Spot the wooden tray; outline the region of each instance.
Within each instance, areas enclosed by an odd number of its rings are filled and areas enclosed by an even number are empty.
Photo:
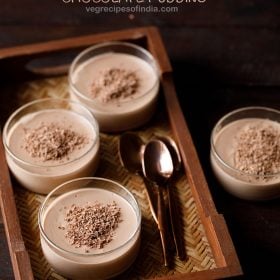
[[[132,190],[139,201],[145,218],[143,228],[147,248],[143,249],[132,268],[118,279],[149,278],[172,279],[214,279],[240,275],[242,271],[223,216],[217,213],[210,193],[192,140],[177,98],[172,77],[172,69],[164,46],[159,33],[155,27],[146,27],[119,31],[54,41],[5,49],[0,50],[0,67],[5,70],[3,74],[5,79],[10,82],[5,84],[1,97],[6,106],[2,105],[3,109],[0,118],[2,126],[11,112],[23,102],[27,102],[33,95],[49,95],[48,90],[58,92],[60,96],[67,92],[67,79],[63,77],[52,78],[56,75],[65,74],[74,55],[89,45],[110,40],[118,40],[129,41],[140,45],[148,49],[158,61],[161,71],[161,77],[162,97],[164,104],[168,104],[148,125],[139,129],[138,133],[148,139],[155,133],[172,135],[178,144],[184,164],[184,169],[176,185],[178,202],[182,203],[187,260],[182,262],[175,259],[173,268],[168,269],[164,268],[159,260],[161,256],[159,241],[151,241],[160,239],[155,234],[155,227],[148,209],[143,209],[146,203],[142,180],[126,172],[119,165],[118,159],[114,157],[118,135],[101,134],[101,159],[104,167],[98,169],[98,175],[118,180],[125,184]],[[39,243],[38,229],[34,222],[30,222],[30,229],[24,217],[32,215],[36,217],[39,204],[43,198],[18,186],[12,177],[13,187],[9,176],[5,158],[3,145],[1,141],[0,150],[0,202],[7,239],[14,272],[16,279],[64,279],[51,271],[49,267],[44,267],[48,272],[49,277],[40,275],[41,265],[36,264],[36,258],[43,258],[40,251],[40,244],[30,244],[28,239],[35,239],[31,243]]]

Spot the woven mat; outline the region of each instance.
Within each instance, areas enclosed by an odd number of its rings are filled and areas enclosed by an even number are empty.
[[[127,172],[121,165],[119,160],[117,151],[118,135],[111,135],[101,133],[101,161],[98,169],[96,175],[102,177],[109,178],[117,181],[124,185],[135,195],[141,208],[142,214],[142,243],[138,258],[131,268],[117,279],[144,279],[196,271],[207,270],[215,267],[215,262],[196,208],[195,202],[183,171],[178,177],[174,191],[177,202],[181,206],[184,240],[187,257],[185,261],[179,261],[174,255],[172,268],[165,268],[162,264],[162,256],[160,239],[156,224],[153,219],[148,206],[147,199],[142,179],[138,176]],[[21,224],[23,237],[30,257],[35,279],[65,279],[50,268],[41,250],[37,217],[38,209],[45,196],[32,193],[20,187],[15,187],[15,193],[19,216]],[[60,77],[58,78],[46,79],[29,83],[20,89],[18,93],[19,105],[39,98],[48,97],[68,97],[67,77]],[[154,134],[171,135],[165,112],[160,111],[149,124],[136,132],[146,140],[150,139]]]

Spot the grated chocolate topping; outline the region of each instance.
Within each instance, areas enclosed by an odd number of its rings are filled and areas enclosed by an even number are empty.
[[[121,210],[114,200],[114,202],[105,205],[100,203],[89,204],[83,207],[73,204],[67,212],[65,220],[67,225],[58,227],[59,229],[66,230],[65,236],[69,243],[77,248],[84,246],[87,248],[94,248],[101,249],[113,240],[114,233],[116,229],[121,221]],[[85,252],[89,252],[89,250],[85,248]]]
[[[68,156],[74,149],[78,149],[88,142],[88,137],[81,135],[74,131],[69,128],[64,128],[55,123],[47,124],[42,122],[37,128],[33,129],[25,129],[25,135],[23,148],[26,150],[31,157],[38,158],[44,161],[53,160],[59,160]]]
[[[236,168],[246,173],[251,174],[262,175],[266,175],[275,173],[280,172],[280,134],[278,130],[271,126],[267,126],[261,125],[257,126],[251,125],[251,126],[244,128],[237,137],[237,144],[236,149],[234,153],[234,163]]]
[[[111,68],[101,72],[98,78],[92,83],[91,88],[91,96],[99,100],[104,103],[107,103],[113,100],[120,100],[128,97],[132,97],[136,92],[139,86],[139,80],[135,72],[123,69],[117,68]]]

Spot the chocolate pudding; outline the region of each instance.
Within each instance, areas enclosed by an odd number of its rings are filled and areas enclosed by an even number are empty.
[[[98,163],[99,136],[97,127],[81,114],[70,110],[62,109],[43,109],[38,111],[28,113],[14,120],[10,120],[6,126],[5,133],[5,138],[7,161],[10,169],[19,182],[25,187],[32,191],[45,194],[63,182],[67,180],[83,176],[88,176],[93,175]]]
[[[252,118],[246,118],[234,121],[226,125],[214,136],[213,141],[215,149],[215,153],[211,152],[211,163],[216,176],[223,186],[232,193],[243,198],[252,199],[268,199],[278,194],[277,185],[280,189],[280,123],[268,119]]]
[[[105,279],[110,278],[124,271],[132,264],[136,257],[139,249],[140,243],[139,212],[127,199],[115,192],[104,188],[82,188],[84,187],[63,193],[49,201],[46,207],[38,218],[44,232],[41,236],[41,242],[43,251],[46,258],[52,267],[60,274],[73,279]]]
[[[141,125],[150,119],[155,109],[159,86],[159,80],[157,70],[155,69],[156,65],[149,63],[144,59],[133,54],[109,51],[104,53],[93,55],[87,59],[83,59],[83,52],[73,64],[70,71],[70,92],[73,99],[81,102],[89,108],[97,119],[101,130],[106,131],[115,131],[126,130]]]

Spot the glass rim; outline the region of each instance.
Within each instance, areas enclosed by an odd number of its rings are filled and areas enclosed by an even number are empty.
[[[13,112],[7,120],[4,126],[3,131],[3,142],[5,149],[10,156],[22,164],[26,166],[38,168],[54,168],[62,166],[66,166],[71,164],[79,160],[89,153],[94,149],[97,144],[99,140],[99,127],[98,123],[91,113],[87,107],[80,103],[69,99],[61,98],[42,98],[27,103],[21,106]],[[8,132],[8,127],[11,123],[17,114],[30,106],[43,102],[49,102],[55,101],[53,102],[65,102],[73,104],[83,109],[92,120],[88,120],[90,125],[92,126],[96,136],[92,144],[87,151],[78,157],[73,159],[73,160],[62,163],[46,165],[43,165],[29,162],[17,156],[10,148],[7,142]],[[52,108],[47,108],[50,109]]]
[[[124,247],[135,237],[139,230],[141,226],[141,221],[142,219],[141,214],[141,210],[137,200],[131,192],[125,187],[121,184],[115,181],[108,179],[100,177],[81,177],[83,178],[78,178],[70,180],[61,184],[52,190],[45,198],[39,209],[38,214],[38,223],[40,232],[45,240],[45,241],[58,250],[65,253],[80,257],[97,257],[101,256],[108,255],[119,250]],[[53,194],[55,192],[66,185],[70,183],[84,180],[98,181],[104,181],[108,183],[113,184],[117,186],[124,191],[129,194],[136,206],[135,212],[137,220],[137,224],[135,229],[127,241],[126,241],[117,247],[105,252],[97,253],[79,253],[67,250],[56,244],[48,237],[46,233],[42,224],[43,214],[44,208],[46,207],[45,205]],[[130,202],[123,198],[128,202],[130,206],[132,206]],[[119,195],[118,193],[115,194]]]
[[[130,100],[120,102],[120,104],[128,104],[136,100],[140,100],[146,96],[151,92],[157,87],[159,86],[160,72],[160,68],[157,61],[150,51],[138,45],[131,43],[119,41],[110,41],[96,44],[85,49],[76,56],[70,65],[68,79],[70,87],[77,96],[82,99],[89,103],[96,103],[100,105],[105,105],[97,99],[91,98],[83,93],[78,89],[73,81],[73,75],[75,72],[74,68],[78,65],[78,62],[82,57],[90,52],[103,47],[107,47],[116,45],[117,46],[124,46],[132,48],[130,49],[135,49],[145,54],[155,65],[155,69],[151,65],[151,64],[146,61],[142,58],[134,54],[130,54],[139,58],[147,63],[153,70],[155,74],[156,79],[153,85],[145,93],[138,97]],[[119,51],[115,53],[126,53]],[[114,104],[113,102],[109,105]],[[104,52],[104,54],[108,52]],[[100,55],[102,54],[97,54]]]
[[[280,177],[280,171],[275,173],[271,173],[263,175],[255,174],[250,174],[236,168],[230,165],[225,161],[222,158],[217,151],[217,150],[214,143],[214,139],[216,132],[218,128],[221,124],[224,121],[228,118],[236,114],[247,111],[256,110],[261,110],[274,113],[279,115],[280,117],[280,110],[264,106],[246,106],[248,107],[244,107],[233,110],[226,114],[218,120],[211,132],[210,141],[211,148],[211,152],[212,152],[214,157],[225,167],[235,173],[237,173],[243,176],[246,176],[250,178],[254,178],[258,177],[265,178],[270,178],[279,175]],[[240,119],[244,119],[246,118],[242,118]]]

